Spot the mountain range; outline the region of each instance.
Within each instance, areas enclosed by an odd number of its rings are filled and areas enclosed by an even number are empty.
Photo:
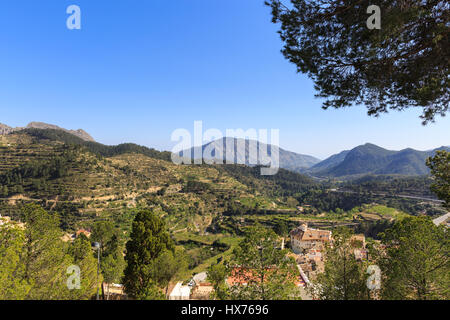
[[[450,147],[446,146],[426,151],[420,151],[409,148],[398,151],[388,150],[370,143],[366,143],[349,150],[345,150],[322,161],[312,156],[288,151],[279,147],[279,162],[280,168],[317,177],[325,177],[348,178],[366,175],[406,175],[411,176],[428,174],[429,170],[425,163],[427,158],[434,155],[437,150],[443,150],[450,151]],[[225,154],[229,148],[233,148],[234,155],[233,163],[252,165],[265,165],[269,160],[274,146],[253,140],[232,138],[227,137],[207,143],[200,147],[195,147],[179,152],[178,155],[190,158],[194,158],[196,154],[203,155],[205,159],[226,159]],[[107,146],[96,142],[88,133],[81,129],[75,130],[68,130],[55,125],[38,122],[31,122],[24,128],[13,128],[0,123],[0,136],[22,130],[34,130],[33,135],[43,135],[50,139],[84,145],[105,155],[118,154],[123,154],[127,152],[136,152],[147,155],[154,155],[156,150],[132,144],[124,144],[117,146]],[[255,146],[257,150],[262,150],[268,154],[259,158],[264,160],[256,163],[250,160],[249,153],[251,146]],[[162,153],[164,160],[169,158],[168,153]],[[223,149],[222,157],[220,152],[222,145]],[[75,141],[71,136],[80,139]]]
[[[426,158],[434,155],[437,150],[443,150],[450,151],[450,148],[445,146],[427,151],[420,151],[409,148],[398,151],[388,150],[373,144],[368,143],[349,150],[343,151],[324,160],[305,171],[315,176],[328,177],[339,177],[370,174],[379,175],[424,175],[429,173],[429,169],[426,165]]]
[[[356,147],[350,150],[345,150],[322,161],[312,156],[296,153],[279,148],[279,160],[280,168],[319,177],[344,177],[351,178],[369,174],[374,175],[405,175],[409,176],[420,175],[425,175],[429,173],[429,169],[426,165],[426,159],[434,155],[437,150],[445,150],[450,151],[450,148],[445,146],[427,151],[420,151],[409,148],[403,150],[397,151],[388,150],[373,144],[368,143]],[[205,154],[204,158],[208,159],[216,157],[215,150],[219,150],[223,144],[223,154],[226,154],[228,148],[232,146],[234,153],[234,163],[246,164],[247,165],[256,163],[250,163],[249,156],[250,140],[237,139],[233,138],[225,138],[213,141],[202,146],[189,149],[182,152],[190,158],[194,158],[195,154]],[[267,151],[269,158],[274,146],[254,141],[256,148],[262,148]],[[180,156],[184,154],[180,152]]]
[[[232,159],[234,164],[235,163],[250,165],[263,165],[268,163],[272,160],[270,158],[275,148],[273,145],[263,143],[258,141],[246,139],[242,139],[227,137],[207,143],[200,147],[195,147],[185,150],[179,152],[179,156],[191,159],[195,159],[196,155],[203,155],[203,159],[213,160],[214,159],[218,160],[220,159],[227,160],[227,151],[234,155]],[[312,156],[296,153],[279,148],[279,162],[280,168],[298,172],[311,167],[319,163],[320,160]],[[255,148],[254,161],[250,159],[249,151],[253,147]],[[255,150],[262,150],[262,154],[260,152]],[[231,147],[232,151],[228,151]]]

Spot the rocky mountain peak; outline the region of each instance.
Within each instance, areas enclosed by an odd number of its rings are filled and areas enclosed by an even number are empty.
[[[13,128],[6,125],[0,123],[0,135],[5,135],[10,133],[28,128],[43,129],[61,130],[76,136],[86,141],[90,141],[94,142],[95,140],[85,131],[81,129],[75,130],[70,130],[51,124],[49,124],[41,122],[30,122],[25,128],[21,127],[19,127]]]

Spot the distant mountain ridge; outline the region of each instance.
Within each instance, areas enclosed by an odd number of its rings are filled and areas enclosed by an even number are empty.
[[[25,129],[43,129],[60,130],[71,134],[80,138],[85,141],[95,142],[94,138],[85,131],[81,129],[75,130],[70,130],[51,124],[40,122],[31,122],[25,127],[19,127],[13,128],[6,125],[0,123],[0,135],[10,134],[10,133],[18,131]]]
[[[227,150],[232,146],[234,156],[233,163],[236,163],[250,165],[265,165],[264,161],[268,161],[275,147],[275,146],[254,140],[225,137],[227,138],[218,139],[205,144],[200,147],[195,147],[178,152],[178,155],[186,158],[195,159],[197,155],[204,155],[204,159],[212,160],[215,159],[226,159]],[[309,168],[320,162],[320,160],[312,156],[296,153],[279,148],[279,164],[280,168],[292,171],[298,172],[304,169]],[[258,157],[259,153],[255,154],[255,160],[258,160],[258,163],[251,163],[249,153],[250,147],[250,143],[255,143],[252,145],[256,146],[256,150],[262,149],[264,153],[267,152],[267,158],[263,155]],[[216,156],[221,154],[219,150],[223,149],[223,158]],[[244,148],[239,147],[244,145]]]
[[[312,156],[296,153],[279,148],[279,167],[284,169],[317,177],[348,177],[352,178],[365,175],[403,175],[412,176],[429,174],[429,170],[425,163],[427,158],[434,155],[437,150],[445,150],[450,151],[450,146],[445,146],[430,150],[420,151],[409,148],[398,151],[388,150],[370,143],[366,143],[349,150],[345,150],[322,161]],[[107,146],[96,142],[88,133],[81,129],[75,130],[69,130],[50,124],[39,122],[31,122],[25,127],[14,128],[0,123],[0,135],[5,135],[23,130],[37,137],[60,141],[67,143],[80,144],[86,146],[94,152],[106,156],[131,152],[139,153],[159,159],[170,160],[170,152],[162,152],[130,143],[116,146]],[[249,156],[250,141],[256,144],[256,148],[268,153],[263,157],[265,161],[270,160],[271,151],[275,146],[252,140],[232,138],[224,138],[207,143],[200,147],[196,147],[184,150],[185,156],[189,156],[194,160],[196,154],[211,154],[210,159],[216,158],[216,152],[222,144],[225,155],[227,148],[233,146],[234,156],[233,163],[237,163],[249,165],[264,165],[268,163],[251,163]],[[237,148],[243,144],[245,148]]]
[[[351,150],[345,150],[337,154],[333,155],[326,159],[320,162],[313,166],[308,170],[311,172],[319,172],[333,167],[342,162],[350,151]]]
[[[385,149],[373,144],[367,143],[348,151],[344,151],[328,158],[309,169],[309,173],[319,176],[340,177],[356,175],[375,174],[379,174],[418,175],[424,175],[429,173],[429,170],[425,163],[427,158],[434,155],[437,150],[445,150],[450,151],[450,148],[445,146],[431,150],[425,151],[420,151],[409,148],[398,151],[394,151]]]

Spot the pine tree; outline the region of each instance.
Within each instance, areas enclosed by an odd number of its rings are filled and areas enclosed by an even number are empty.
[[[278,236],[271,230],[259,225],[248,229],[243,239],[233,253],[232,259],[229,263],[230,275],[239,281],[231,286],[229,292],[229,298],[239,300],[245,299],[256,300],[275,300],[298,299],[300,293],[296,285],[299,278],[299,272],[294,260],[287,256],[287,250],[280,250],[281,243]]]
[[[441,299],[450,300],[450,241],[448,229],[443,226],[436,227],[429,217],[406,217],[398,221],[382,235],[382,242],[386,247],[380,253],[379,263],[382,273],[382,299],[411,299],[418,300]]]
[[[104,250],[107,244],[115,234],[114,226],[112,222],[110,221],[97,221],[93,226],[92,230],[91,239],[92,241],[101,243],[104,248]]]
[[[25,270],[23,260],[24,249],[23,251],[25,239],[24,230],[13,223],[8,223],[0,226],[0,271],[0,300],[21,300],[26,297],[31,287],[24,279],[24,272]]]
[[[152,278],[157,282],[159,286],[165,288],[165,295],[167,298],[168,292],[168,288],[169,284],[173,279],[179,273],[187,268],[187,260],[182,251],[178,250],[174,252],[170,250],[166,250],[154,261],[153,268],[153,274]]]
[[[119,283],[123,276],[123,271],[125,266],[125,262],[121,252],[117,252],[116,254],[112,253],[102,258],[101,263],[101,267],[103,278],[105,282],[106,290],[106,299],[109,300],[109,288],[110,284],[115,283]]]
[[[97,284],[97,260],[94,256],[94,252],[89,241],[84,234],[82,234],[75,239],[73,243],[69,247],[69,253],[72,258],[72,263],[80,268],[80,289],[74,289],[70,290],[70,299],[82,300],[91,299],[96,293],[98,284],[103,279],[99,279]]]
[[[123,277],[123,273],[125,266],[125,261],[123,255],[123,250],[119,242],[119,237],[116,231],[111,238],[107,242],[102,251],[101,266],[102,273],[105,281],[107,290],[106,289],[107,300],[109,297],[109,285],[112,283],[119,283]]]
[[[430,1],[405,1],[385,0],[381,1],[341,0],[267,0],[266,4],[272,8],[273,22],[281,24],[279,33],[284,45],[282,52],[287,60],[294,64],[299,72],[306,74],[313,80],[319,97],[326,98],[322,108],[340,108],[355,105],[367,105],[369,115],[379,115],[390,109],[402,110],[408,108],[421,108],[424,122],[433,121],[438,114],[444,116],[449,110],[449,63],[450,49],[449,42],[448,3],[442,0]],[[380,26],[375,29],[368,27],[367,22],[371,15],[366,12],[371,5],[378,5]]]
[[[36,205],[28,205],[24,207],[24,213],[26,226],[25,231],[24,254],[23,262],[24,264],[24,278],[31,287],[26,299],[54,300],[52,299],[66,299],[69,293],[66,282],[67,278],[66,271],[71,264],[71,257],[66,254],[65,244],[61,241],[62,232],[59,228],[59,220],[57,216],[49,214],[43,209]]]

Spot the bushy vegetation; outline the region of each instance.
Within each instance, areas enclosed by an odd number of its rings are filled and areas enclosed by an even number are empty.
[[[409,177],[402,176],[380,175],[368,175],[361,178],[346,182],[341,185],[341,189],[349,190],[361,193],[381,193],[389,195],[390,194],[405,194],[413,196],[435,198],[435,194],[430,190],[430,186],[433,180],[429,176]]]

